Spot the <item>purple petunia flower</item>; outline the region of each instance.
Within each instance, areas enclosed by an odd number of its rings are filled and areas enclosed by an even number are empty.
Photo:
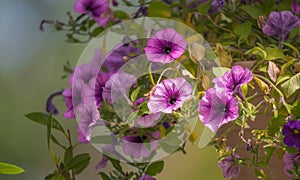
[[[291,6],[291,8],[292,12],[296,14],[300,14],[300,0],[294,0]]]
[[[146,174],[145,174],[138,179],[139,180],[155,180],[157,179],[153,177]]]
[[[109,2],[106,0],[76,0],[76,1],[74,4],[74,10],[78,13],[85,14],[89,14],[96,22],[97,20],[98,25],[101,26],[105,25],[108,22],[109,18],[107,17],[103,17],[103,16],[109,7]]]
[[[207,90],[204,97],[203,96],[201,100],[199,103],[198,109],[200,114],[199,115],[200,120],[204,125],[210,129],[215,132],[218,128],[225,124],[238,118],[238,103],[237,99],[224,90],[222,91],[218,91],[214,88],[210,88],[212,89]]]
[[[234,153],[232,153],[232,154],[226,157],[219,162],[218,165],[219,168],[222,169],[224,178],[229,179],[235,178],[239,176],[238,175],[240,170],[240,168],[236,161],[240,158],[239,156]]]
[[[183,54],[186,48],[186,43],[183,37],[174,30],[175,29],[169,28],[164,29],[166,30],[161,30],[156,33],[153,38],[150,38],[147,43],[147,47],[145,48],[145,52],[148,59],[148,60],[153,62],[168,63],[172,62]]]
[[[176,110],[180,108],[184,103],[186,101],[190,98],[191,98],[192,88],[190,84],[183,78],[177,78],[175,79],[167,79],[161,82],[160,84],[156,85],[156,87],[155,91],[152,96],[149,100],[148,102],[148,106],[149,110],[153,113],[162,112],[167,113],[171,113]]]
[[[290,173],[294,171],[294,164],[296,161],[299,167],[300,165],[300,154],[292,154],[286,153],[283,155],[283,159],[284,165],[285,163],[284,170],[285,174],[291,177],[294,177],[293,174]]]
[[[151,138],[150,142],[147,142],[146,144],[145,140],[148,139],[148,136],[142,135],[144,136],[123,136],[121,146],[123,150],[126,155],[130,156],[135,159],[142,158],[146,158],[150,156],[156,149],[158,147],[158,143],[157,142],[152,140]]]
[[[226,88],[224,89],[231,94],[235,94],[240,93],[241,89],[240,90],[241,85],[245,84],[249,82],[253,79],[253,75],[250,69],[240,66],[236,65],[237,66],[233,66],[231,70],[227,71],[223,76],[215,78],[213,81],[217,90]]]
[[[81,80],[86,84],[92,85],[92,83],[89,83],[95,78],[97,74],[100,69],[100,67],[95,65],[94,63],[85,63],[87,64],[83,64],[76,67],[75,68],[73,72],[70,77],[69,82],[71,86],[75,83],[76,83],[77,80]]]
[[[52,114],[57,115],[59,113],[57,108],[56,107],[53,103],[52,101],[54,97],[62,95],[62,91],[58,91],[60,92],[56,92],[50,95],[47,100],[46,105],[46,112],[50,113],[54,113]]]
[[[162,113],[153,113],[149,114],[145,114],[140,117],[136,120],[135,126],[137,126],[143,128],[151,127],[155,126],[160,118],[161,114]],[[139,98],[139,100],[138,98],[134,104],[135,107],[137,107],[142,104],[142,103],[146,101],[146,98]]]
[[[285,136],[283,141],[287,146],[292,147],[294,146],[300,149],[300,122],[299,120],[295,121],[293,120],[289,120],[288,123],[283,125],[282,134]]]
[[[100,116],[99,112],[95,103],[91,102],[92,103],[84,104],[77,109],[78,114],[80,115],[80,119],[78,127],[79,136],[78,137],[78,141],[84,143],[88,143],[91,139],[91,132],[92,128],[97,122],[100,118]]]
[[[263,32],[269,36],[275,36],[279,37],[280,42],[281,41],[285,40],[292,29],[298,26],[300,26],[300,20],[297,16],[293,15],[290,11],[281,11],[279,12],[273,12],[270,14],[265,26],[263,26]]]
[[[85,95],[84,90],[87,86],[83,81],[79,79],[76,82],[72,87],[65,90],[64,90],[62,94],[64,98],[66,106],[67,106],[67,110],[64,114],[64,117],[68,119],[76,118],[75,117],[75,111],[77,108],[78,107],[83,104],[83,100]]]

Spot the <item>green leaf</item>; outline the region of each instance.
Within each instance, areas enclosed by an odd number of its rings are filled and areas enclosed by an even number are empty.
[[[86,163],[89,163],[90,159],[91,159],[88,153],[85,153],[77,155],[76,156],[72,158],[70,162],[66,165],[65,169],[67,170],[76,169],[82,167],[86,165]]]
[[[270,163],[269,162],[274,153],[275,149],[275,147],[270,147],[272,146],[268,147],[265,147],[264,150],[265,151],[264,154],[265,152],[266,163]]]
[[[221,67],[213,67],[212,72],[213,70],[213,74],[217,77],[223,76],[228,70],[231,70],[229,68]]]
[[[205,147],[209,144],[216,134],[216,132],[211,131],[209,128],[205,127],[204,128],[199,141],[198,147],[201,149]]]
[[[135,102],[136,99],[139,93],[141,87],[139,87],[135,89],[131,94],[131,101],[134,102]]]
[[[264,59],[269,60],[282,59],[286,59],[285,55],[283,54],[281,49],[277,47],[271,48],[272,47],[267,47],[265,50],[266,54],[267,52],[267,57]]]
[[[45,125],[47,126],[49,122],[50,116],[48,114],[40,112],[35,112],[31,113],[24,115],[29,119],[35,122],[40,124]],[[54,129],[56,129],[64,133],[64,130],[60,123],[54,118],[52,116],[52,122],[53,120],[52,127]]]
[[[249,36],[251,32],[252,28],[252,23],[249,21],[246,22],[241,24],[238,24],[238,25],[234,27],[233,32],[239,37],[241,37],[247,39]]]
[[[268,126],[268,129],[270,136],[274,136],[277,132],[279,132],[281,127],[282,127],[285,122],[285,120],[286,116],[279,115],[277,118],[273,117],[270,120],[270,122]]]
[[[145,170],[145,174],[146,174],[150,176],[155,176],[160,173],[163,169],[164,165],[164,162],[162,161],[159,161],[155,162],[149,165],[146,171]]]
[[[109,144],[113,143],[113,141],[112,136],[103,135],[99,135],[99,136],[92,137],[91,142],[91,143],[100,144]]]
[[[68,147],[65,152],[64,155],[64,164],[69,164],[73,157],[73,147]]]
[[[117,160],[108,156],[105,157],[112,163],[113,167],[121,173],[124,174],[122,167],[120,164],[120,161]]]
[[[293,107],[291,111],[292,115],[297,119],[300,119],[300,110],[299,112],[300,106],[300,100],[296,100],[298,101],[294,102]]]
[[[297,74],[293,76],[287,81],[282,84],[281,87],[283,94],[288,98],[297,91],[300,87],[300,73]]]
[[[129,18],[128,14],[123,11],[119,10],[115,10],[114,12],[114,16],[117,18],[121,19],[125,19]]]
[[[262,15],[264,15],[264,14],[261,10],[256,7],[252,5],[244,5],[239,8],[244,11],[248,14],[253,18],[254,18],[256,21],[258,17]]]
[[[102,177],[103,180],[110,180],[109,176],[103,172],[99,172],[98,174]]]
[[[21,168],[15,165],[2,162],[0,162],[0,174],[19,174],[25,172],[24,169]]]
[[[206,15],[207,15],[212,3],[212,0],[207,1],[209,2],[205,2],[201,3],[198,7],[198,10],[201,14]]]
[[[148,16],[153,17],[162,17],[167,18],[171,17],[170,5],[169,7],[166,3],[158,1],[152,1],[148,7]]]
[[[52,114],[50,114],[47,127],[47,136],[48,148],[50,151],[50,146],[51,134],[53,121]]]
[[[56,174],[54,174],[51,178],[51,180],[65,180],[65,179],[62,174],[58,173]]]

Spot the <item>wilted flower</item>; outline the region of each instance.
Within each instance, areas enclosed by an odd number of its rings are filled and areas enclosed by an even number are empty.
[[[227,71],[223,76],[215,78],[213,81],[215,83],[217,90],[222,89],[224,89],[231,94],[234,94],[239,93],[241,85],[245,84],[249,82],[253,79],[253,75],[250,69],[240,66],[236,65],[237,66],[233,66],[231,70]]]
[[[53,103],[52,101],[54,97],[62,95],[62,91],[58,91],[60,92],[56,92],[50,95],[47,100],[46,105],[46,112],[56,114],[54,115],[58,114],[58,111],[56,107]]]
[[[288,36],[288,35],[292,29],[298,26],[300,26],[300,20],[297,16],[293,15],[290,11],[281,11],[279,12],[272,12],[267,20],[266,24],[263,28],[263,32],[269,36],[278,36],[281,41],[286,39]]]
[[[212,89],[207,90],[204,97],[202,97],[201,101],[200,101],[198,109],[200,114],[199,115],[200,121],[206,126],[210,129],[215,132],[218,128],[225,124],[238,118],[238,103],[237,99],[224,90],[222,91],[218,91],[214,88],[210,88]]]
[[[283,125],[282,134],[286,137],[284,137],[283,141],[287,146],[292,147],[294,146],[300,149],[300,122],[299,120],[295,121],[293,120],[289,120],[288,123]]]
[[[149,110],[153,113],[162,112],[167,113],[171,113],[175,110],[179,109],[184,103],[187,100],[191,97],[192,89],[191,85],[183,78],[178,78],[174,79],[167,79],[161,82],[160,84],[156,85],[156,87],[155,91],[152,96],[149,100],[148,102],[148,106]]]
[[[81,105],[83,106],[78,107],[77,111],[80,116],[80,120],[78,126],[78,132],[80,132],[78,137],[78,141],[84,143],[88,143],[91,139],[91,134],[92,128],[97,122],[100,118],[100,114],[95,103],[91,102],[91,103]]]
[[[300,167],[300,154],[293,154],[285,153],[283,156],[283,161],[285,165],[284,168],[285,174],[286,174],[291,177],[293,177],[294,165],[295,161]]]
[[[184,52],[186,47],[186,43],[183,37],[174,30],[175,29],[169,28],[164,29],[166,30],[161,30],[157,32],[154,36],[154,37],[150,38],[147,43],[147,47],[145,48],[145,52],[148,59],[148,60],[153,62],[168,63],[173,62],[175,59],[180,57]]]
[[[85,14],[89,14],[96,22],[97,20],[98,25],[101,26],[105,25],[108,22],[109,18],[107,17],[103,17],[103,16],[108,8],[109,7],[109,3],[108,0],[76,0],[76,2],[74,4],[74,10],[78,13]]]
[[[300,14],[300,1],[298,0],[294,0],[291,6],[291,8],[292,12],[296,14]]]
[[[146,174],[145,174],[138,179],[139,180],[155,180],[157,179],[153,177]]]
[[[221,170],[222,168],[224,178],[229,179],[235,178],[239,176],[238,175],[240,170],[239,164],[238,166],[237,161],[240,157],[234,153],[231,154],[223,159],[218,163],[218,166]]]

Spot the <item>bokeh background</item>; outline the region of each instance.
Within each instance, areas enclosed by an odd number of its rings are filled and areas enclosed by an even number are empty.
[[[65,38],[63,33],[57,33],[48,31],[44,32],[39,31],[39,25],[41,20],[46,19],[54,19],[66,20],[65,12],[69,10],[73,13],[73,6],[74,0],[1,0],[0,11],[0,122],[0,161],[15,164],[24,168],[26,172],[22,174],[9,176],[5,175],[0,175],[0,180],[40,180],[53,171],[55,167],[47,149],[46,136],[46,128],[28,120],[23,116],[30,112],[44,111],[46,99],[52,92],[60,90],[67,86],[67,79],[62,80],[63,70],[63,66],[68,61],[75,65],[86,44],[71,44],[65,42]],[[207,180],[223,179],[222,172],[217,167],[217,161],[213,147],[208,147],[203,149],[199,149],[196,144],[187,143],[187,154],[177,153],[165,159],[165,167],[163,171],[157,178],[160,180],[179,180],[183,179],[196,180],[200,179]],[[81,145],[77,152],[87,152],[91,153],[93,159],[90,167],[83,172],[77,179],[100,179],[94,168],[97,163],[101,158],[101,154],[90,145]],[[76,141],[77,136],[76,121],[62,119],[61,113],[57,118],[67,128],[71,129],[74,141]],[[56,98],[55,102],[60,109],[64,109],[63,98]],[[60,149],[54,148],[55,152],[61,153]]]

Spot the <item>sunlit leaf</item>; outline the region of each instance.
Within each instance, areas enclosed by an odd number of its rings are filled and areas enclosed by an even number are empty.
[[[281,87],[282,91],[287,98],[289,97],[297,91],[300,87],[300,73],[297,74],[293,76],[288,80],[286,82],[282,83]]]
[[[0,174],[19,174],[24,172],[24,169],[21,168],[15,165],[9,164],[8,163],[0,162]]]

